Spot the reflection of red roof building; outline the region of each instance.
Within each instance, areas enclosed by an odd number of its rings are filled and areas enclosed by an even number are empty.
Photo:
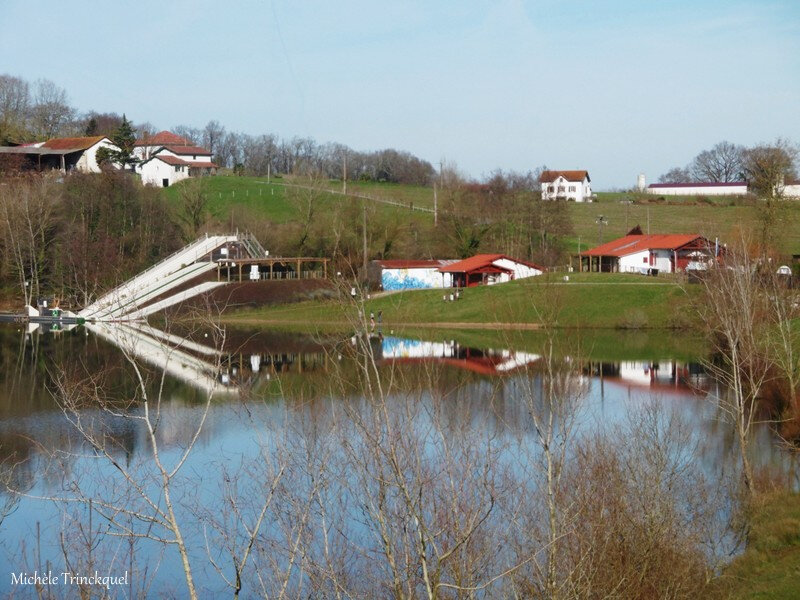
[[[441,273],[452,273],[453,287],[471,287],[482,284],[489,285],[539,275],[543,272],[544,268],[529,262],[509,257],[503,254],[479,254],[466,259],[443,266],[438,269]]]
[[[627,361],[619,363],[602,363],[590,368],[590,374],[601,379],[605,383],[621,387],[628,390],[650,394],[671,394],[685,395],[687,391],[703,392],[707,389],[708,379],[705,373],[692,369],[691,364],[668,361],[657,363],[647,362]]]

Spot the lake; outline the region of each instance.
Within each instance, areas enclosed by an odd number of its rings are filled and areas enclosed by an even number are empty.
[[[493,346],[463,343],[441,331],[423,341],[388,332],[311,335],[200,326],[167,332],[141,325],[89,326],[54,332],[12,323],[0,327],[0,566],[0,593],[34,595],[36,587],[13,579],[12,574],[79,573],[119,579],[83,582],[84,588],[116,597],[186,596],[185,559],[201,598],[230,593],[240,584],[243,596],[385,597],[391,589],[420,594],[433,579],[445,590],[472,589],[476,596],[492,597],[542,585],[541,565],[557,542],[563,566],[597,530],[584,530],[598,506],[604,507],[600,522],[610,522],[611,507],[625,499],[623,513],[641,529],[655,513],[673,515],[658,533],[692,546],[713,570],[741,548],[735,527],[738,451],[734,433],[715,400],[726,393],[696,360],[674,357],[674,345],[639,358],[629,336],[614,333],[601,348],[583,353],[574,333]],[[791,466],[766,425],[755,433],[752,457],[761,473],[789,479]],[[79,583],[41,582],[41,593],[55,597],[75,595]]]

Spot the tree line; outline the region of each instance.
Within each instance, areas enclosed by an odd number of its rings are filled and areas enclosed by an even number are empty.
[[[779,138],[774,143],[764,143],[749,147],[739,145],[726,141],[719,142],[711,148],[701,152],[684,167],[674,167],[659,177],[660,183],[727,183],[741,181],[746,181],[753,192],[763,196],[780,195],[780,189],[785,181],[797,179],[798,148],[788,140]]]
[[[331,178],[343,178],[346,172],[347,179],[425,185],[432,183],[435,171],[431,163],[408,152],[390,148],[374,151],[357,151],[341,143],[320,143],[309,137],[282,138],[275,134],[252,134],[229,131],[215,119],[202,128],[179,125],[172,127],[172,131],[211,151],[214,160],[221,168],[229,168],[241,174],[256,175],[320,172]],[[66,91],[45,78],[31,84],[22,78],[0,73],[0,145],[46,140],[53,137],[102,135],[110,137],[126,122],[124,117],[115,112],[81,112],[71,105]],[[140,122],[134,126],[141,138],[156,133],[158,129],[150,122]]]

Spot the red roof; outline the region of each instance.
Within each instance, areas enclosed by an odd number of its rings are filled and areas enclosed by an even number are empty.
[[[556,171],[546,170],[541,173],[539,180],[542,183],[553,183],[559,176],[563,176],[567,181],[574,182],[581,182],[585,179],[589,179],[588,171],[584,170],[576,170]]]
[[[190,161],[185,164],[187,164],[192,167],[203,168],[217,168],[216,164],[212,162],[196,162]]]
[[[650,250],[676,250],[696,240],[705,238],[697,234],[654,234],[650,235],[628,235],[606,243],[581,253],[584,256],[612,256],[619,257]]]
[[[105,136],[93,136],[91,137],[79,137],[57,138],[50,139],[42,145],[42,147],[55,150],[85,150],[93,146],[105,138]]]
[[[546,270],[544,268],[528,262],[517,259],[511,258],[503,254],[479,254],[469,258],[449,264],[439,268],[439,272],[455,272],[459,273],[466,272],[472,272],[482,268],[493,267],[504,270],[508,270],[497,266],[493,263],[500,259],[506,259],[518,263],[543,271]]]
[[[192,163],[186,161],[177,157],[169,155],[159,155],[152,157],[160,160],[165,163],[171,165],[181,165],[192,166]]]
[[[190,146],[194,143],[183,137],[168,131],[162,131],[151,136],[139,139],[135,143],[136,146],[154,146],[175,145]]]
[[[193,145],[164,145],[163,147],[172,152],[177,154],[186,155],[211,155],[212,153],[206,149],[202,147]]]
[[[658,183],[650,184],[648,188],[658,189],[659,188],[676,188],[699,187],[725,187],[746,186],[748,182],[742,181],[740,182],[702,182],[692,183],[688,182],[676,183]]]

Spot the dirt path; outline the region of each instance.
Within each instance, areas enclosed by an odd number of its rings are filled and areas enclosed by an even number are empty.
[[[541,329],[541,325],[537,323],[499,323],[495,322],[485,323],[457,322],[411,322],[393,323],[385,320],[382,324],[383,331],[393,328],[403,329],[414,328],[447,329],[475,329],[482,330],[486,329],[513,330],[536,330]],[[252,318],[223,317],[223,321],[233,325],[310,325],[307,320],[268,319]],[[345,321],[321,321],[314,324],[322,326],[343,326],[348,327],[352,324]]]

